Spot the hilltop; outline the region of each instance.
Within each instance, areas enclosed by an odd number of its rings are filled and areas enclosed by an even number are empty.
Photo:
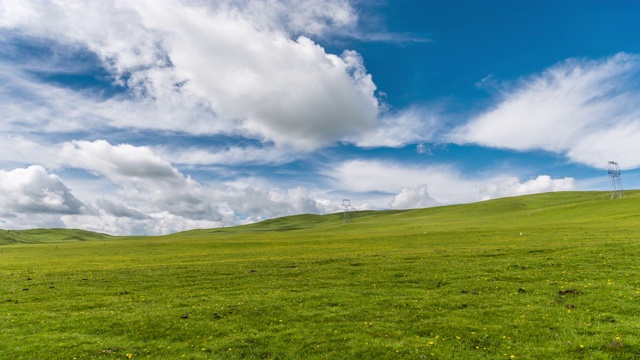
[[[84,241],[103,240],[111,238],[111,236],[104,234],[83,230],[74,229],[31,229],[27,230],[0,230],[0,244],[31,243],[35,244],[52,243],[75,241]]]

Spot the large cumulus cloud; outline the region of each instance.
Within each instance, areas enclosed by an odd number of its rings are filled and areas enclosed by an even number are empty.
[[[87,170],[95,173],[108,179],[119,187],[118,194],[125,200],[139,206],[147,207],[146,211],[169,211],[175,214],[196,219],[218,219],[222,217],[206,198],[204,188],[196,181],[189,177],[182,174],[169,163],[155,154],[148,147],[138,147],[128,144],[113,145],[103,140],[98,140],[93,142],[83,141],[74,141],[63,145],[60,153],[62,160],[66,165]]]
[[[42,166],[35,165],[27,168],[20,168],[9,171],[0,170],[0,205],[4,214],[11,213],[18,213],[37,214],[41,213],[56,214],[76,214],[81,212],[83,204],[71,194],[70,190],[57,175],[51,174]]]
[[[315,200],[313,195],[306,188],[298,187],[284,190],[270,183],[263,187],[248,185],[241,181],[227,184],[213,183],[201,183],[182,173],[148,147],[125,144],[114,145],[104,140],[67,142],[59,146],[58,161],[66,166],[88,171],[110,183],[114,190],[109,194],[103,194],[92,202],[85,213],[62,217],[67,226],[116,233],[164,233],[200,227],[218,227],[223,221],[229,225],[235,225],[277,217],[302,213],[324,213],[337,209],[330,203]]]
[[[39,84],[33,86],[25,76],[5,75],[12,84],[30,94],[29,98],[41,98],[41,108],[55,117],[38,116],[38,110],[23,120],[41,123],[52,130],[68,128],[69,118],[89,118],[99,126],[171,130],[195,133],[236,133],[280,146],[311,150],[358,134],[361,130],[377,126],[378,101],[375,95],[376,87],[357,52],[346,50],[338,55],[328,53],[308,36],[321,36],[325,32],[352,25],[357,17],[347,1],[312,2],[282,1],[211,2],[173,1],[108,1],[48,2],[32,1],[14,2],[0,1],[0,28],[8,36],[51,40],[52,46],[65,47],[65,51],[90,52],[97,57],[114,82],[128,89],[128,95],[97,99]],[[65,111],[58,101],[45,95],[48,88],[59,93],[58,99],[69,99],[74,111]]]

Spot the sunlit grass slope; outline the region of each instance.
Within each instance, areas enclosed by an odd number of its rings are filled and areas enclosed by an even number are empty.
[[[0,359],[181,359],[590,359],[631,359],[640,357],[640,192],[632,191],[623,199],[610,200],[605,192],[567,192],[508,198],[471,204],[402,211],[353,212],[345,225],[342,214],[292,216],[241,227],[199,230],[159,237],[111,237],[72,230],[41,230],[37,233],[9,231],[0,250]]]
[[[71,241],[81,241],[102,240],[110,238],[108,235],[82,230],[74,229],[31,229],[29,230],[0,230],[0,245],[4,244],[19,243],[51,243]]]

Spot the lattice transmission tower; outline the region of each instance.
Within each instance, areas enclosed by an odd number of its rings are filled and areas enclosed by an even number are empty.
[[[624,191],[621,182],[621,171],[618,164],[613,161],[609,161],[607,167],[609,176],[611,180],[612,189],[611,192],[611,199],[617,198],[624,198]]]
[[[351,206],[350,200],[348,199],[343,199],[342,204],[344,210],[343,215],[343,221],[345,224],[349,223],[350,219],[349,217],[349,213]]]

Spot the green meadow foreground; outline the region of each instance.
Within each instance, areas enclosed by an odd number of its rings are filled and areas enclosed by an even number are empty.
[[[406,211],[352,212],[350,224],[343,224],[342,214],[319,216],[303,215],[273,220],[242,227],[192,231],[160,237],[113,237],[73,230],[0,231],[0,359],[475,359],[640,359],[640,192],[627,192],[626,198],[609,200],[609,192],[567,192],[501,199],[473,204]]]

